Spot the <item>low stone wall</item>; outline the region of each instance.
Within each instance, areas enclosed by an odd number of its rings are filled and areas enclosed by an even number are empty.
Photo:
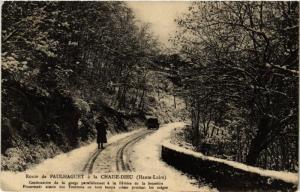
[[[212,184],[212,186],[222,191],[279,191],[295,191],[298,185],[293,182],[284,181],[279,179],[268,176],[262,176],[261,174],[247,171],[238,168],[227,164],[223,162],[215,161],[205,157],[197,156],[173,149],[167,145],[163,145],[161,155],[163,160],[170,165],[178,169],[195,177],[202,183]]]

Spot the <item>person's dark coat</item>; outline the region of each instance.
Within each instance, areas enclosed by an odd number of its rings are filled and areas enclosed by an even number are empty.
[[[107,133],[106,128],[107,130],[108,125],[105,119],[103,118],[99,119],[96,123],[97,135],[97,141],[98,145],[100,143],[107,143],[107,139],[106,135]]]

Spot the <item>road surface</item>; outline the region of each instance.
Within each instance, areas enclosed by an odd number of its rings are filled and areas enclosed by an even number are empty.
[[[17,173],[6,171],[1,172],[2,187],[4,187],[3,183],[7,184],[8,191],[20,191],[24,190],[23,187],[25,175],[29,174],[74,173],[81,174],[83,170],[85,174],[96,173],[112,173],[133,171],[129,174],[140,174],[148,176],[150,175],[165,176],[164,185],[168,187],[168,191],[198,191],[205,192],[216,191],[205,185],[199,186],[197,183],[198,181],[188,176],[163,162],[160,157],[161,151],[161,145],[163,141],[170,137],[170,133],[173,129],[183,127],[184,123],[177,122],[164,125],[157,130],[153,130],[141,129],[126,133],[123,133],[110,137],[104,150],[98,149],[95,142],[71,151],[67,153],[63,153],[53,158],[50,158],[24,172]]]
[[[91,174],[91,173],[95,173],[99,172],[104,173],[114,172],[135,171],[135,170],[131,163],[132,162],[131,155],[132,151],[133,153],[133,148],[134,144],[141,140],[146,136],[154,132],[153,130],[141,129],[141,130],[133,134],[114,142],[109,144],[103,149],[96,149],[89,158],[85,164],[83,168],[83,172]]]

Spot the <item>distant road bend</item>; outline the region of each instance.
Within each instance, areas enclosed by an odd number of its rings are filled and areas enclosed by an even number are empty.
[[[139,141],[149,134],[154,132],[151,130],[143,129],[131,135],[109,144],[103,149],[96,149],[94,153],[90,157],[84,166],[83,171],[90,174],[94,172],[102,172],[106,173],[111,172],[115,172],[134,171],[134,168],[131,163],[132,161],[130,156],[132,151],[132,147]]]

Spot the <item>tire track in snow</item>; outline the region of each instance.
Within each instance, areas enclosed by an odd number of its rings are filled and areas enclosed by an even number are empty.
[[[129,160],[130,154],[130,150],[134,144],[141,140],[142,139],[147,135],[153,132],[154,131],[147,130],[146,132],[132,139],[126,143],[118,150],[116,159],[116,163],[117,171],[133,171],[133,169],[131,165],[131,161]],[[125,157],[126,155],[126,159]]]
[[[85,165],[82,171],[85,172],[92,173],[93,166],[95,162],[95,161],[99,155],[102,150],[101,149],[97,149],[91,156]]]
[[[95,151],[90,157],[84,166],[82,170],[84,172],[89,174],[93,173],[95,162],[106,163],[100,160],[102,156],[106,155],[104,154],[101,156],[101,152],[106,152],[107,154],[107,150],[113,148],[117,149],[117,151],[113,150],[111,155],[113,156],[112,162],[115,162],[116,170],[119,171],[132,171],[133,169],[130,163],[129,157],[132,146],[147,135],[153,132],[152,130],[142,130],[137,133],[124,138],[112,143],[108,144],[105,148],[106,149],[96,149]],[[101,173],[101,170],[97,170],[100,171]]]

